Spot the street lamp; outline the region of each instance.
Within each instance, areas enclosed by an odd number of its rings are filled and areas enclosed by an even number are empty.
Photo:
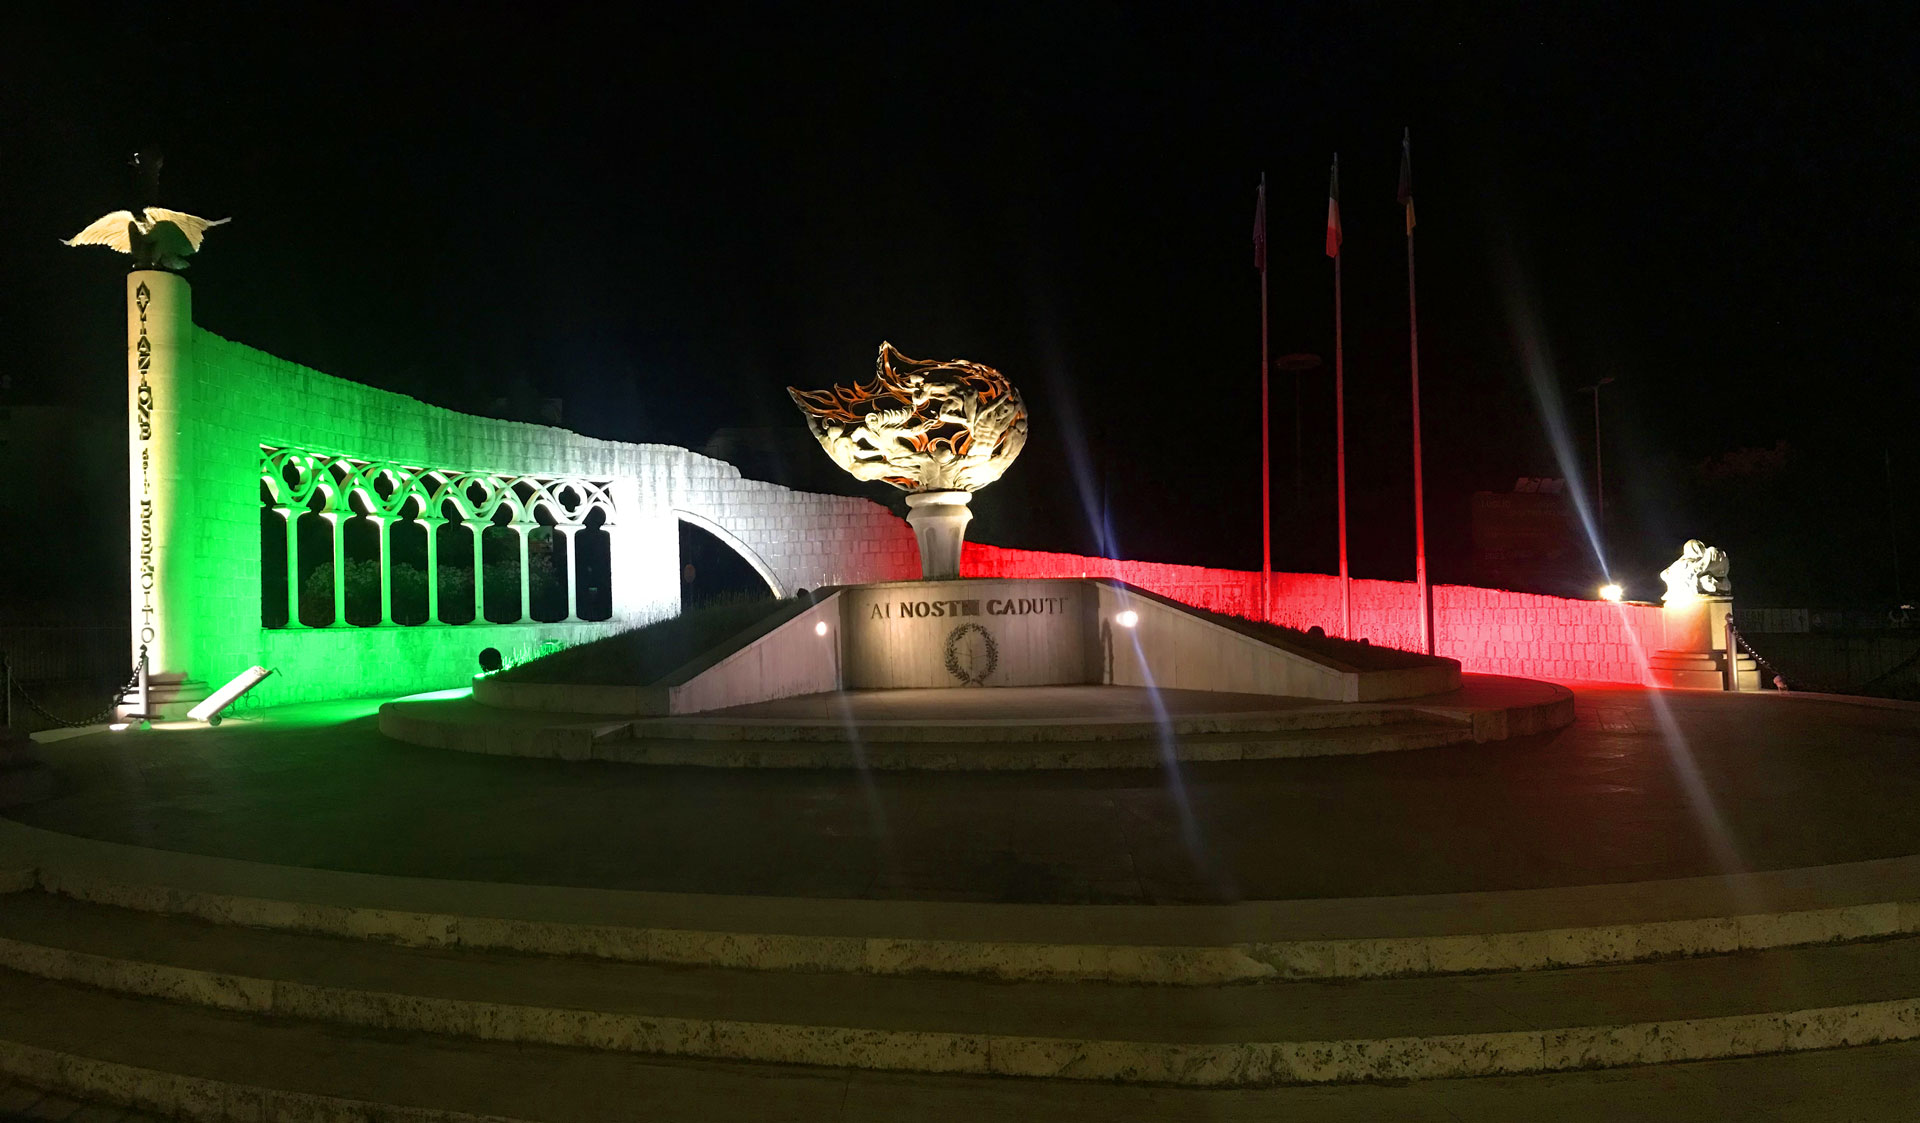
[[[1596,515],[1596,519],[1603,541],[1605,526],[1604,485],[1601,438],[1600,389],[1616,381],[1611,375],[1602,378],[1594,384],[1580,388],[1580,392],[1593,394]]]

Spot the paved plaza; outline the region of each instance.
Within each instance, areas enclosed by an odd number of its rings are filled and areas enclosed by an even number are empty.
[[[279,864],[439,878],[645,890],[815,897],[1073,903],[1179,903],[1440,893],[1636,881],[1829,864],[1920,853],[1920,709],[1780,694],[1735,695],[1578,686],[1576,725],[1560,732],[1494,744],[1350,757],[1182,766],[1176,773],[1145,770],[1002,774],[723,770],[495,758],[400,745],[375,731],[371,702],[296,707],[212,728],[80,736],[40,747],[56,782],[29,784],[13,772],[12,819],[110,841]]]
[[[49,1119],[99,1095],[176,1110],[182,1094],[137,1072],[185,1073],[206,1096],[319,1094],[530,1119],[1090,1119],[1896,1119],[1920,1092],[1920,1050],[1909,1032],[1920,941],[1905,913],[1920,866],[1920,708],[1809,696],[1700,694],[1575,685],[1575,724],[1553,733],[1425,750],[1128,770],[941,772],[674,767],[503,757],[407,746],[376,731],[373,701],[264,710],[221,725],[75,735],[36,746],[43,766],[0,770],[4,817],[57,835],[6,829],[37,866],[0,920],[0,1039],[18,1084],[0,1084],[0,1118]],[[1259,938],[1285,963],[1331,935],[1378,943],[1385,958],[1319,975],[1237,986],[1230,970]],[[793,949],[865,946],[870,931],[890,956],[932,956],[916,971],[778,961]],[[1535,962],[1518,931],[1585,924],[1591,959]],[[1492,955],[1483,965],[1395,967],[1391,947]],[[1108,957],[1105,980],[1047,976],[1047,955]],[[1184,1049],[1267,1067],[1214,1079],[1176,1061]],[[567,940],[628,939],[656,950],[592,961]],[[1608,940],[1679,939],[1677,946],[1610,957]],[[1183,964],[1184,980],[1142,988],[1160,960]],[[1728,913],[1745,909],[1754,935],[1727,943]],[[885,722],[901,700],[874,697],[860,717]],[[85,1057],[92,1069],[39,1067],[37,1057]],[[692,894],[617,901],[605,889]],[[144,1119],[93,1102],[89,1119]],[[1799,1036],[1757,1046],[1754,1026]]]

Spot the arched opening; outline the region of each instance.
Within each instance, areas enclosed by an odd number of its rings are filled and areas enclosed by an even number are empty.
[[[555,520],[543,505],[535,510],[534,517],[537,525],[528,531],[528,558],[530,574],[530,597],[529,614],[534,621],[553,622],[566,620],[568,604],[566,581],[567,575],[566,536],[555,530]]]
[[[388,528],[391,577],[391,619],[395,624],[418,625],[427,622],[428,606],[427,567],[427,528],[421,520],[421,501],[416,497],[408,503],[405,518],[397,520]]]
[[[484,620],[495,623],[514,623],[522,618],[520,534],[512,525],[512,511],[503,503],[496,511],[492,521],[482,526],[482,542],[484,569]]]
[[[297,517],[298,512],[280,513],[271,488],[264,479],[261,484],[262,505],[260,522],[261,615],[262,626],[268,628],[284,628],[289,624],[288,553],[287,519]]]
[[[733,546],[708,529],[682,517],[678,525],[682,611],[712,604],[772,598],[777,592],[771,582]]]
[[[438,572],[438,600],[439,622],[452,625],[472,623],[476,617],[473,538],[474,528],[452,501],[442,501],[442,516],[446,521],[435,529]]]
[[[298,558],[299,618],[301,624],[310,627],[325,627],[333,624],[335,615],[333,576],[333,527],[327,516],[323,514],[328,499],[324,491],[316,489],[304,513],[299,514],[296,536]]]
[[[346,587],[346,622],[355,626],[371,626],[381,623],[380,535],[383,529],[383,521],[372,515],[372,508],[368,498],[357,491],[348,496],[348,504],[354,515],[346,520],[343,533]]]
[[[583,522],[584,528],[574,534],[574,548],[578,554],[575,573],[576,587],[576,612],[580,619],[588,621],[609,620],[612,616],[612,587],[611,539],[604,527],[606,516],[602,510],[596,508],[588,512]]]

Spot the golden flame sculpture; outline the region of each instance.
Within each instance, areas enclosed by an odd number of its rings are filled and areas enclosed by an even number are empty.
[[[998,479],[1024,446],[1029,419],[1020,394],[1000,372],[983,364],[961,360],[929,361],[909,359],[886,342],[880,344],[873,381],[811,392],[789,387],[789,393],[807,419],[810,430],[831,458],[858,480],[882,480],[907,492],[972,492]]]

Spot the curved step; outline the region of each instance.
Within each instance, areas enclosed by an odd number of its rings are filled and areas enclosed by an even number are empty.
[[[688,1057],[920,1072],[1142,1082],[1214,1087],[1468,1077],[1691,1060],[1920,1039],[1920,938],[1574,970],[1224,988],[1145,988],[1099,984],[997,984],[966,980],[690,969],[385,946],[358,941],[241,929],[92,906],[31,893],[11,898],[0,922],[0,967],[58,981],[251,1013],[464,1037]]]
[[[252,1016],[113,994],[16,975],[0,976],[0,1075],[78,1099],[128,1106],[201,1123],[375,1119],[397,1123],[627,1123],[635,1119],[697,1119],[707,1123],[780,1120],[876,1121],[1041,1118],[1067,1123],[1284,1119],[1307,1123],[1356,1120],[1549,1119],[1572,1123],[1655,1117],[1668,1123],[1766,1117],[1785,1111],[1831,1118],[1899,1118],[1911,1108],[1920,1042],[1869,1046],[1838,1053],[1792,1053],[1661,1067],[1655,1079],[1623,1079],[1619,1072],[1570,1072],[1504,1079],[1250,1089],[1184,1089],[1122,1084],[1023,1082],[967,1077],[925,1077],[760,1065],[657,1060],[637,1055],[407,1035],[343,1033],[338,1026]]]
[[[1751,875],[1621,885],[1407,897],[1251,902],[1221,906],[1022,905],[672,894],[408,878],[279,866],[84,839],[0,819],[0,866],[16,869],[15,883],[95,903],[220,922],[410,945],[586,956],[627,962],[891,975],[942,974],[1016,981],[1078,980],[1199,986],[1291,979],[1354,979],[1612,964],[1920,933],[1920,856]]]
[[[592,744],[591,759],[633,764],[745,768],[814,768],[955,771],[970,770],[993,771],[1160,768],[1172,760],[1184,763],[1266,760],[1413,750],[1473,742],[1472,728],[1458,723],[1412,718],[1404,720],[1348,724],[1323,727],[1178,735],[1165,740],[1150,736],[1056,741],[918,740],[850,743],[844,739],[685,739],[663,734],[600,739]]]
[[[502,755],[674,766],[912,770],[999,770],[1157,768],[1178,762],[1265,760],[1419,749],[1500,740],[1563,728],[1575,718],[1571,691],[1554,684],[1489,676],[1468,676],[1468,687],[1452,693],[1397,702],[1336,704],[1176,691],[1181,703],[1161,709],[1130,695],[1127,705],[1072,708],[1070,696],[1050,710],[1031,700],[963,718],[930,702],[924,718],[897,717],[911,705],[854,715],[861,701],[835,703],[836,695],[815,695],[694,715],[617,720],[604,715],[496,708],[456,692],[419,695],[383,703],[378,726],[387,737],[427,747]]]

